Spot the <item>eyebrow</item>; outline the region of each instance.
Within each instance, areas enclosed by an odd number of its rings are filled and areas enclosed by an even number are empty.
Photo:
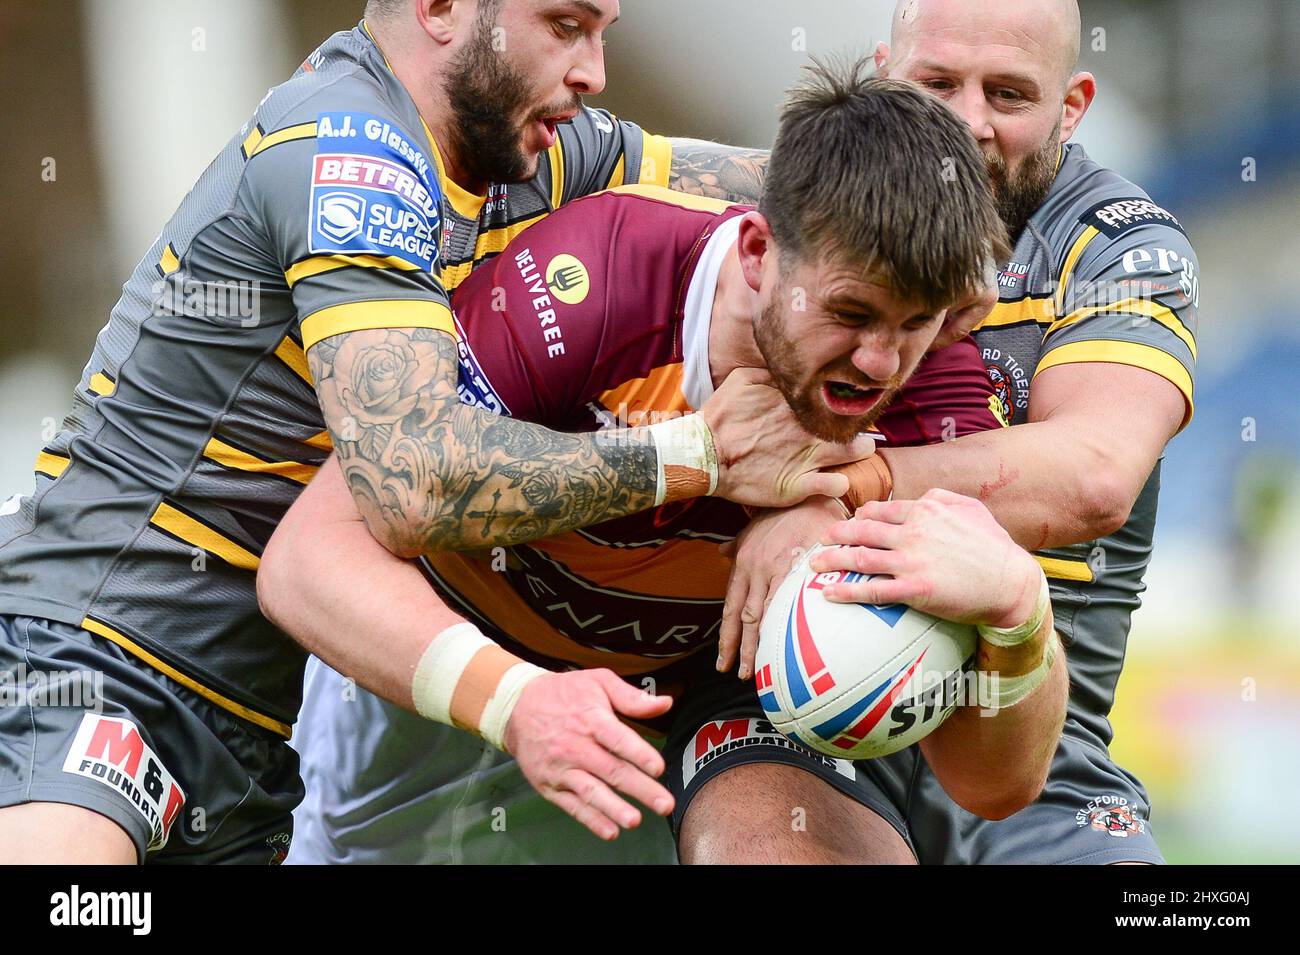
[[[872,316],[878,313],[873,303],[864,298],[851,293],[837,292],[829,295],[822,300],[823,307],[833,312],[850,312]]]
[[[601,19],[606,15],[604,10],[589,0],[567,0],[574,6],[585,11],[597,19]],[[619,16],[615,16],[610,22],[610,25],[618,21]]]
[[[1041,87],[1036,78],[1028,74],[1015,72],[994,73],[986,77],[984,81],[1004,82],[1031,88],[1037,92]],[[949,67],[935,61],[921,61],[915,64],[915,69],[946,74],[957,72]]]

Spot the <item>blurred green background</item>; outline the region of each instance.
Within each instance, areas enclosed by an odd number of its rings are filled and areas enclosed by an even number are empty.
[[[1300,587],[1294,556],[1300,544],[1300,313],[1294,292],[1300,246],[1300,114],[1294,107],[1300,81],[1300,4],[1291,0],[1143,0],[1083,0],[1083,66],[1098,75],[1100,93],[1078,136],[1093,156],[1136,181],[1183,221],[1197,248],[1203,274],[1196,420],[1168,448],[1150,588],[1134,625],[1114,716],[1117,759],[1148,783],[1155,829],[1170,862],[1300,862],[1300,659],[1292,601]],[[123,280],[207,162],[244,122],[267,89],[283,80],[325,36],[359,21],[363,0],[91,0],[40,5],[0,0],[0,99],[5,135],[0,175],[6,226],[0,241],[0,499],[30,490],[32,457],[69,408],[71,391]],[[626,0],[608,43],[608,90],[594,101],[659,133],[768,146],[781,93],[810,53],[868,51],[887,34],[892,3],[880,0],[828,0],[798,4],[771,0]]]

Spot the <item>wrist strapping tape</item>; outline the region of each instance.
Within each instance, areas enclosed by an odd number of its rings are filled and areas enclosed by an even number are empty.
[[[706,422],[697,414],[690,414],[647,426],[657,452],[657,469],[656,506],[682,499],[711,495],[716,491],[719,475],[718,459],[711,432]]]
[[[1034,609],[1024,623],[1012,628],[999,628],[983,625],[976,627],[981,639],[994,646],[1005,648],[1017,647],[1036,636],[1044,627],[1048,629],[1041,662],[1030,672],[1017,676],[1009,677],[998,674],[996,707],[1003,708],[1013,706],[1027,698],[1048,678],[1058,643],[1051,611],[1050,590],[1046,576],[1040,572],[1040,589]]]
[[[981,638],[991,644],[1001,647],[1014,647],[1028,640],[1038,632],[1051,609],[1050,590],[1046,576],[1040,569],[1040,586],[1035,606],[1029,617],[1024,623],[1012,628],[998,628],[980,624],[977,629]]]
[[[844,473],[849,479],[850,485],[849,492],[840,499],[853,515],[862,504],[870,501],[884,501],[892,498],[893,490],[893,477],[889,466],[879,454],[873,454],[866,459],[830,469],[834,472]]]
[[[527,684],[548,671],[515,657],[486,637],[472,623],[462,622],[447,628],[434,637],[418,662],[412,680],[412,697],[417,713],[430,720],[471,730],[499,749],[505,750],[504,735],[512,711]]]
[[[1058,639],[1054,630],[1047,635],[1042,662],[1034,670],[1020,676],[1008,677],[999,674],[997,682],[997,697],[995,705],[998,709],[1005,709],[1015,705],[1027,698],[1048,678],[1055,655]]]

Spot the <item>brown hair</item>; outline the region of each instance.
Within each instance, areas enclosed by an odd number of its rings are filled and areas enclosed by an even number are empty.
[[[765,179],[760,208],[778,245],[799,260],[814,256],[837,256],[862,265],[867,275],[932,311],[949,306],[971,288],[986,284],[989,258],[998,263],[1011,255],[1004,227],[998,216],[984,159],[965,123],[940,101],[906,83],[869,76],[866,58],[846,65],[815,61],[787,95]]]

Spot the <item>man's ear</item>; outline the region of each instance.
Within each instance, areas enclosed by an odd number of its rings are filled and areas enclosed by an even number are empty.
[[[877,75],[881,77],[887,77],[890,52],[890,48],[886,42],[882,41],[877,43],[874,53],[874,60],[877,70]]]
[[[1096,79],[1090,72],[1080,72],[1072,77],[1065,93],[1060,138],[1061,143],[1068,142],[1077,129],[1096,95]]]
[[[996,305],[999,297],[996,284],[973,290],[961,301],[956,303],[946,311],[939,331],[929,351],[937,351],[962,339],[972,332],[991,312]]]
[[[762,277],[765,257],[775,255],[770,228],[766,218],[758,211],[751,211],[741,218],[737,243],[737,250],[739,261],[745,281],[754,292],[758,292],[762,285]]]
[[[457,26],[467,15],[472,16],[474,11],[470,9],[471,5],[464,0],[415,0],[415,9],[417,22],[425,34],[436,43],[446,44],[455,39]]]

